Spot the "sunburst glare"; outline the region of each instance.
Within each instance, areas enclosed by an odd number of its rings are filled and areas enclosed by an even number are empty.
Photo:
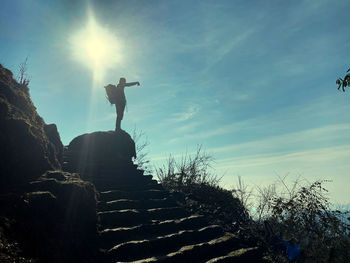
[[[75,33],[70,37],[70,41],[72,53],[72,58],[88,67],[92,70],[94,82],[99,82],[102,80],[106,70],[115,67],[121,60],[121,52],[120,43],[112,32],[106,28],[99,25],[96,20],[91,10],[88,14],[88,22],[86,27]]]

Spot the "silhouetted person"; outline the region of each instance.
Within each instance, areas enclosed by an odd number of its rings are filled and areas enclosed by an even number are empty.
[[[117,86],[109,84],[109,85],[105,87],[107,92],[108,98],[111,103],[116,105],[116,109],[117,117],[116,122],[116,126],[115,131],[121,130],[121,122],[123,118],[125,108],[126,104],[126,99],[124,91],[124,88],[127,87],[135,85],[140,85],[140,83],[138,82],[134,82],[126,83],[126,79],[122,77],[117,85]]]

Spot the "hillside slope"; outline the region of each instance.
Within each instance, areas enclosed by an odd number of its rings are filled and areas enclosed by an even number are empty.
[[[96,193],[93,185],[80,179],[79,175],[60,171],[63,147],[55,124],[47,125],[37,112],[30,98],[28,86],[17,83],[13,78],[12,72],[0,65],[0,208],[0,262],[76,262],[80,260],[87,262],[95,262],[96,250]]]

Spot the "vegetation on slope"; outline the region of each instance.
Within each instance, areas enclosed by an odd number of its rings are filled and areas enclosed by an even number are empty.
[[[222,225],[228,230],[235,231],[239,229],[243,233],[253,236],[262,246],[266,245],[273,260],[279,262],[288,262],[292,260],[299,262],[346,262],[350,260],[350,237],[349,212],[332,209],[332,205],[327,196],[327,190],[324,186],[325,181],[317,181],[310,183],[297,180],[289,187],[284,177],[279,182],[282,187],[281,191],[276,184],[258,189],[258,193],[255,197],[258,202],[254,215],[248,201],[252,196],[252,192],[240,180],[237,188],[230,190],[224,189],[219,186],[219,178],[214,174],[209,172],[212,157],[202,152],[200,147],[194,156],[185,155],[179,162],[170,156],[166,164],[162,167],[155,169],[159,180],[166,189],[184,194],[184,205],[190,209],[205,215],[211,220]]]
[[[179,192],[183,194],[182,203],[192,212],[197,212],[206,216],[212,223],[219,224],[227,230],[237,230],[240,224],[244,224],[249,220],[249,216],[246,210],[238,198],[236,198],[232,195],[232,191],[226,190],[219,186],[220,177],[210,172],[210,169],[213,158],[209,155],[202,151],[200,146],[194,156],[186,155],[178,162],[174,157],[170,156],[166,164],[162,167],[155,169],[159,180],[165,189],[175,192]]]

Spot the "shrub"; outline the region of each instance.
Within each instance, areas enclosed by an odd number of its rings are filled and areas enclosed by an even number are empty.
[[[148,153],[146,149],[149,144],[147,137],[145,137],[145,133],[142,131],[137,130],[135,126],[133,132],[132,139],[134,140],[136,149],[136,158],[134,159],[134,163],[141,169],[145,171],[147,173],[152,173],[152,169],[150,165],[150,161],[148,157]]]
[[[19,66],[17,77],[17,82],[22,85],[24,86],[22,87],[28,87],[30,80],[30,79],[27,73],[28,65],[28,57],[25,58],[25,59]]]
[[[248,213],[238,198],[235,198],[230,190],[226,190],[219,186],[220,179],[210,168],[214,158],[201,150],[203,149],[199,146],[195,154],[191,155],[186,154],[178,161],[171,155],[166,164],[156,170],[157,175],[159,180],[165,189],[175,192],[179,192],[185,197],[181,200],[186,208],[192,212],[205,215],[212,223],[221,225],[227,230],[237,230],[237,227],[249,219]]]
[[[187,187],[190,187],[194,185],[199,185],[203,184],[213,186],[217,186],[221,178],[220,179],[217,175],[210,172],[211,165],[213,161],[213,157],[202,151],[201,145],[200,147],[199,145],[196,152],[193,156],[186,154],[182,156],[180,161],[176,161],[173,156],[169,156],[166,164],[161,167],[156,169],[156,173],[159,180],[164,187],[174,190],[182,190]]]
[[[293,239],[303,247],[305,258],[311,261],[315,260],[319,262],[336,262],[333,260],[341,260],[338,262],[344,262],[343,253],[346,247],[350,248],[349,243],[346,239],[344,233],[348,233],[350,226],[343,219],[346,213],[338,210],[332,210],[330,204],[329,200],[326,195],[327,191],[323,186],[326,181],[317,181],[305,186],[300,186],[290,198],[285,198],[276,196],[272,198],[271,206],[272,212],[271,221],[276,221],[277,230],[289,239]]]
[[[302,262],[346,262],[350,257],[350,248],[349,235],[350,227],[348,219],[346,218],[349,212],[332,209],[332,206],[327,195],[327,189],[323,187],[323,184],[330,181],[323,180],[319,180],[312,183],[303,183],[298,179],[290,187],[286,182],[285,178],[280,179],[280,184],[284,187],[281,191],[276,184],[265,188],[259,188],[257,213],[258,215],[257,219],[253,225],[253,231],[262,241],[275,247],[276,243],[286,241],[290,244],[298,245],[303,251],[299,261]],[[266,229],[266,225],[270,226],[270,229]],[[259,232],[259,227],[262,232]]]

